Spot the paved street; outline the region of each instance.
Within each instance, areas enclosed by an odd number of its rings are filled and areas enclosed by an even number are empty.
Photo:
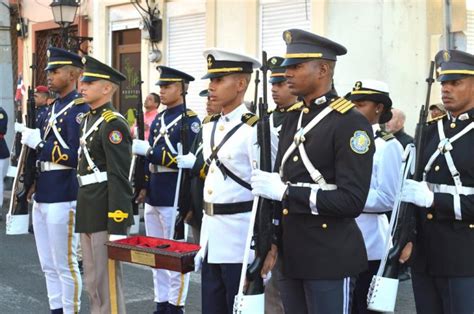
[[[29,313],[48,313],[48,306],[44,278],[38,260],[33,235],[11,236],[5,236],[5,220],[0,223],[0,313],[18,314]],[[124,287],[127,309],[127,313],[152,313],[154,309],[151,270],[146,267],[142,267],[124,263],[123,271],[124,279]],[[200,278],[199,274],[192,273],[186,308],[186,313],[192,314],[201,313]],[[397,313],[415,313],[410,282],[402,282],[399,291],[399,299],[397,303]],[[88,302],[85,292],[83,292],[81,313],[89,313]],[[4,218],[8,200],[6,197],[3,213]],[[141,231],[144,229],[142,222]]]

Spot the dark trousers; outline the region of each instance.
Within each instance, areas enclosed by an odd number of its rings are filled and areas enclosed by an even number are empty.
[[[352,314],[379,313],[377,312],[367,310],[367,296],[370,284],[372,280],[372,277],[376,274],[380,264],[380,260],[376,261],[368,261],[368,269],[364,272],[363,272],[358,276],[354,291],[354,296],[352,310]]]
[[[284,314],[284,309],[283,304],[281,299],[280,286],[279,288],[280,280],[282,275],[281,264],[280,258],[278,258],[274,267],[271,272],[271,277],[267,283],[265,287],[264,295],[265,309],[265,314]]]
[[[416,308],[418,314],[470,314],[474,313],[474,277],[437,277],[431,276],[425,273],[421,273],[412,271],[412,283],[414,292]]]
[[[343,279],[331,280],[316,280],[294,279],[287,278],[283,275],[279,283],[283,304],[285,309],[285,313],[290,314],[296,313],[301,314],[316,314],[339,313],[346,314],[350,313],[352,296],[355,283],[355,278],[348,277]]]
[[[206,257],[203,263],[202,268],[202,313],[211,314],[233,314],[233,306],[235,297],[238,293],[242,264],[209,264]]]

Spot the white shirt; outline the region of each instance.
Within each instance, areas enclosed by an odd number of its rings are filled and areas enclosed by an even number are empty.
[[[389,226],[387,217],[383,214],[375,214],[392,210],[396,196],[400,178],[399,174],[402,161],[403,149],[398,140],[394,139],[386,141],[379,137],[375,137],[375,144],[376,150],[374,155],[371,182],[368,197],[362,214],[355,219],[362,233],[367,251],[368,260],[380,260],[383,256]],[[379,124],[373,125],[374,135],[379,128]]]
[[[208,263],[242,263],[244,254],[251,213],[247,212],[235,214],[209,216],[204,213],[202,228],[201,246],[205,247],[207,241]],[[252,136],[254,128],[245,123],[230,137],[218,152],[218,159],[228,169],[244,181],[250,183],[252,167]],[[253,196],[250,190],[243,187],[228,176],[224,178],[223,174],[212,160],[204,185],[204,201],[210,203],[231,203],[253,201]],[[214,146],[219,145],[225,135],[235,126],[241,123],[243,114],[249,112],[243,104],[226,115],[221,116],[217,122],[214,140]],[[214,122],[203,124],[203,156],[205,161],[211,154],[211,135]]]

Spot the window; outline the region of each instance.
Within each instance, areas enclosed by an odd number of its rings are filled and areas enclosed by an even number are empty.
[[[198,95],[200,91],[207,88],[208,80],[201,80],[201,78],[206,72],[206,63],[202,53],[206,49],[205,14],[203,13],[194,14],[172,17],[168,18],[168,30],[167,65],[193,76],[196,80],[190,83],[186,99],[188,109],[192,109],[202,118],[206,116],[205,107],[206,99]]]

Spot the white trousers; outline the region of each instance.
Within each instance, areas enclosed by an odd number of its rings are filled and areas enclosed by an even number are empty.
[[[184,306],[188,290],[190,273],[184,274],[179,273],[162,269],[153,269],[154,290],[155,296],[154,301],[158,303],[167,302],[177,306]],[[172,207],[157,207],[145,204],[144,218],[145,222],[146,234],[149,236],[168,239],[171,239],[174,228],[172,228],[173,219],[173,215],[176,216],[177,212],[176,208]]]
[[[62,308],[64,313],[72,313],[79,312],[82,286],[81,276],[79,271],[76,252],[78,243],[79,235],[74,232],[76,201],[71,202],[51,203],[33,203],[33,222],[36,245],[41,267],[45,275],[48,296],[50,309],[58,309]]]

